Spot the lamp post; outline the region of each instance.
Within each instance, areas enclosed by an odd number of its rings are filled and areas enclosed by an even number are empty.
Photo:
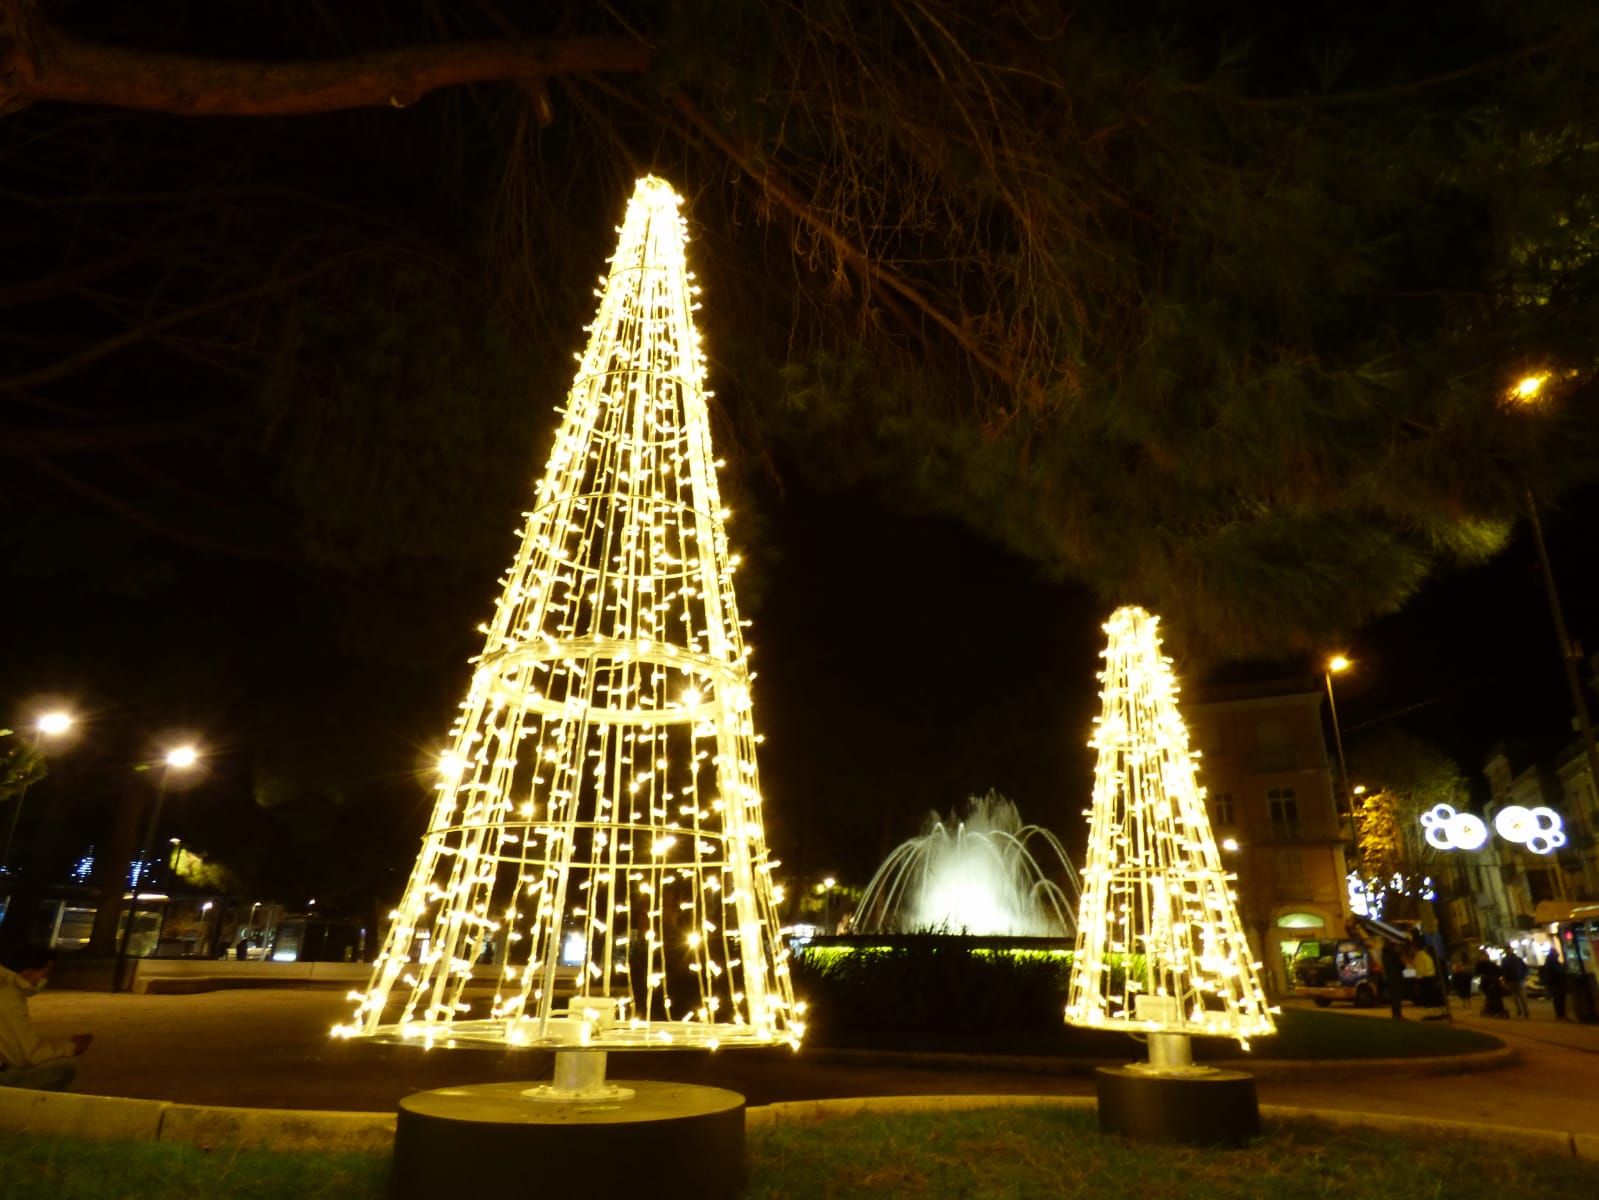
[[[833,892],[836,886],[836,878],[828,877],[823,880],[823,886],[825,894],[824,905],[824,923],[828,936],[835,932],[831,916]]]
[[[125,961],[139,903],[140,886],[151,857],[166,793],[172,771],[189,769],[198,761],[198,751],[190,744],[171,749],[164,757],[154,804],[140,854],[131,865],[132,890],[122,936],[119,943],[112,991],[123,991],[123,974]]]
[[[1590,776],[1590,785],[1599,796],[1599,753],[1583,687],[1579,673],[1581,654],[1568,632],[1562,605],[1554,580],[1551,563],[1544,537],[1538,508],[1532,488],[1524,485],[1523,491],[1530,528],[1567,682]],[[1507,400],[1512,404],[1532,409],[1540,403],[1544,386],[1550,378],[1549,372],[1535,372],[1522,377],[1508,391]]]
[[[1344,654],[1335,654],[1324,663],[1324,678],[1328,699],[1339,769],[1341,796],[1339,810],[1341,815],[1352,817],[1352,794],[1350,790],[1332,679],[1333,675],[1349,669],[1352,663]]]
[[[40,716],[35,722],[32,746],[35,752],[40,752],[44,738],[65,733],[75,724],[75,717],[64,711],[51,711]],[[9,864],[12,847],[29,785],[26,779],[20,787],[11,808],[3,845],[0,849],[0,870],[4,870]]]

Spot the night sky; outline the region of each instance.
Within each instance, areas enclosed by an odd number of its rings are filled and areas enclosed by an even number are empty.
[[[329,887],[358,852],[369,880],[403,877],[428,807],[423,775],[449,725],[519,517],[546,454],[550,417],[591,299],[554,296],[532,378],[486,366],[470,389],[508,466],[412,488],[434,463],[428,382],[371,397],[352,423],[397,410],[414,437],[401,463],[321,462],[309,483],[273,473],[281,428],[253,412],[273,347],[237,352],[270,325],[226,327],[215,344],[152,338],[56,384],[0,395],[10,467],[0,478],[0,537],[8,618],[0,645],[0,719],[25,722],[41,697],[61,697],[86,717],[81,736],[30,800],[27,836],[50,826],[67,849],[99,843],[120,800],[147,784],[129,771],[169,739],[192,732],[208,751],[208,774],[173,802],[166,829],[263,863],[290,904]],[[795,871],[863,883],[883,854],[935,812],[995,788],[1080,854],[1093,765],[1088,747],[1102,623],[1116,600],[1056,579],[947,517],[919,513],[850,472],[848,483],[777,439],[767,463],[727,446],[742,510],[729,532],[752,559],[748,592],[763,783],[774,850]],[[430,151],[424,127],[460,94],[408,111],[252,122],[97,114],[93,168],[48,141],[73,123],[47,107],[4,117],[18,175],[0,220],[49,232],[1,245],[0,292],[89,257],[112,265],[64,299],[1,310],[0,376],[13,375],[125,326],[128,296],[194,303],[222,270],[239,287],[281,245],[320,263],[355,238],[480,254],[479,210],[462,199],[477,144],[412,188],[415,162]],[[1492,564],[1436,576],[1401,611],[1326,647],[1356,660],[1336,686],[1347,746],[1394,726],[1441,747],[1474,779],[1491,747],[1506,738],[1558,744],[1572,713],[1526,522]],[[1599,652],[1599,573],[1591,568],[1599,488],[1542,513],[1572,636]],[[345,472],[367,501],[390,490],[418,508],[384,516],[414,523],[429,539],[411,558],[358,564],[361,532],[309,526],[304,496],[338,492]],[[718,378],[716,346],[761,315],[718,310],[714,261],[706,298],[713,385],[731,408],[762,410],[761,381]],[[246,416],[234,430],[96,449],[92,440],[142,422],[191,421],[196,404]],[[550,202],[570,236],[557,247],[599,271],[616,210]],[[1320,680],[1319,664],[1303,655],[1283,662],[1224,665],[1213,678]],[[450,304],[397,271],[393,307],[426,326],[429,304]],[[101,187],[138,204],[151,245],[131,250]],[[493,347],[453,345],[449,383]],[[1189,694],[1205,682],[1179,645],[1167,645]],[[303,197],[240,208],[238,194],[317,192]],[[306,367],[332,376],[354,344]],[[82,206],[69,218],[43,211],[63,196]],[[545,134],[554,155],[571,134],[560,122]],[[677,180],[688,197],[723,181]],[[656,165],[669,176],[682,165],[669,148]],[[296,764],[300,778],[264,770],[266,762]],[[57,425],[81,442],[50,446]]]

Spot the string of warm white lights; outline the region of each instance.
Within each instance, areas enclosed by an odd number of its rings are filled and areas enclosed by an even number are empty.
[[[1087,1026],[1246,1039],[1273,1033],[1274,1025],[1205,809],[1169,660],[1161,654],[1157,618],[1136,607],[1123,607],[1103,626],[1109,637],[1100,678],[1102,709],[1091,743],[1098,751],[1086,862],[1066,1014],[1068,1023]]]
[[[334,1033],[450,1045],[475,1043],[612,1048],[797,1043],[804,1029],[778,930],[757,773],[748,660],[731,581],[739,559],[729,548],[712,451],[705,379],[679,198],[664,181],[646,177],[636,186],[551,454],[498,603],[439,773],[438,799],[415,869],[353,1021]]]

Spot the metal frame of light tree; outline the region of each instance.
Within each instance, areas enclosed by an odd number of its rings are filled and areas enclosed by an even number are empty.
[[[676,192],[658,178],[637,183],[547,466],[508,573],[440,772],[437,803],[416,866],[352,1023],[335,1034],[435,1044],[629,1048],[797,1043],[804,1030],[777,921],[758,781],[748,661],[732,585],[739,556],[730,552],[712,452],[704,359],[692,314],[697,289],[684,261],[687,231]],[[561,966],[563,949],[575,956],[575,976]]]
[[[1223,867],[1196,775],[1170,662],[1161,652],[1157,617],[1131,606],[1118,609],[1104,626],[1108,639],[1100,680],[1102,707],[1091,743],[1098,754],[1082,894],[1066,1012],[1067,1023],[1150,1035],[1150,1066],[1179,1071],[1190,1065],[1189,1035],[1236,1037],[1245,1046],[1249,1037],[1270,1035],[1275,1029],[1260,977],[1240,922],[1230,876]]]

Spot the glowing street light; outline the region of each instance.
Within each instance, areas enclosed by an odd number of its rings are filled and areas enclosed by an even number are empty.
[[[1340,784],[1342,795],[1340,809],[1346,815],[1352,816],[1352,793],[1348,781],[1347,770],[1332,680],[1332,676],[1350,669],[1353,664],[1344,654],[1340,653],[1329,657],[1324,666],[1324,678],[1329,704],[1339,769]]]
[[[1523,376],[1510,389],[1508,395],[1511,400],[1523,404],[1529,404],[1536,401],[1550,377],[1549,372],[1539,372]]]
[[[71,729],[75,723],[75,719],[68,711],[54,710],[40,715],[34,724],[33,750],[40,753],[45,738],[60,735]],[[4,870],[9,863],[12,846],[30,782],[25,776],[12,805],[3,846],[0,850],[0,871]]]
[[[1581,678],[1583,655],[1580,645],[1570,637],[1544,536],[1536,497],[1532,487],[1523,479],[1523,492],[1529,524],[1561,657],[1564,672],[1591,780],[1599,781],[1599,744],[1589,712],[1586,691]],[[1525,374],[1506,393],[1508,401],[1525,409],[1542,408],[1538,403],[1545,385],[1553,376],[1548,370]]]
[[[193,767],[199,760],[199,752],[191,743],[170,748],[164,755],[155,800],[139,857],[131,865],[132,893],[121,939],[118,948],[116,972],[113,981],[113,991],[123,990],[123,969],[140,897],[140,888],[151,857],[166,793],[173,771],[184,771]]]
[[[75,718],[69,713],[59,710],[46,713],[40,716],[36,723],[36,731],[42,735],[57,735],[67,732],[75,723]]]

